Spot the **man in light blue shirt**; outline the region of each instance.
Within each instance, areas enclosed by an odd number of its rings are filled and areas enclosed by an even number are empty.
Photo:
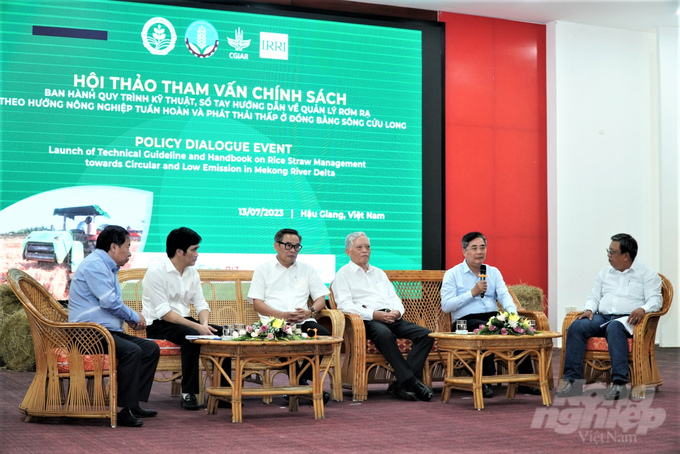
[[[71,282],[69,296],[69,322],[94,322],[102,325],[110,331],[114,339],[117,363],[118,406],[123,408],[118,413],[118,425],[133,427],[140,427],[143,423],[139,418],[156,416],[157,411],[139,408],[139,401],[148,401],[153,380],[160,353],[158,345],[152,341],[128,335],[123,332],[123,322],[127,323],[134,329],[145,328],[146,322],[142,314],[134,311],[123,303],[117,275],[119,268],[127,263],[131,255],[129,233],[123,227],[110,225],[106,227],[97,238],[96,250],[82,261]]]
[[[498,313],[497,300],[506,312],[516,313],[517,309],[500,272],[497,268],[489,265],[484,265],[487,253],[487,240],[481,232],[470,232],[462,237],[462,253],[465,258],[463,262],[455,266],[446,272],[443,279],[441,294],[442,311],[451,314],[452,321],[461,320],[466,320],[470,331],[487,323],[490,318]],[[488,355],[483,362],[483,375],[495,375],[494,355]],[[518,369],[519,373],[531,373],[531,365],[528,360],[519,364]],[[534,394],[539,394],[540,390],[519,385],[518,392]],[[489,398],[494,396],[490,385],[483,385],[483,396]],[[482,266],[486,267],[485,274],[481,273]]]

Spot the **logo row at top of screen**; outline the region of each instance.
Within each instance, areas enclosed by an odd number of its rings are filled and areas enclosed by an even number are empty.
[[[144,46],[149,52],[155,55],[166,55],[175,49],[177,35],[174,25],[168,20],[161,17],[155,17],[147,21],[144,26],[141,35]],[[189,52],[199,58],[209,58],[217,53],[219,42],[219,36],[217,31],[211,23],[203,20],[197,20],[190,24],[185,31],[184,41]],[[288,60],[288,35],[279,33],[259,32],[259,58],[268,59]],[[231,59],[249,60],[249,53],[243,51],[249,47],[252,39],[245,39],[244,33],[240,27],[234,31],[234,38],[228,37],[227,42],[232,48],[228,54]]]

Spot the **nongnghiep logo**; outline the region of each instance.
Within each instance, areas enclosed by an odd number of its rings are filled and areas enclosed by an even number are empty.
[[[666,411],[662,408],[652,408],[655,393],[651,390],[646,390],[646,398],[638,399],[633,398],[610,401],[603,400],[603,395],[592,389],[586,390],[582,396],[563,398],[555,398],[553,406],[536,409],[531,425],[531,429],[549,429],[558,434],[577,434],[582,443],[596,444],[615,443],[629,444],[638,442],[638,436],[646,435],[650,429],[658,428],[663,424],[666,418]]]

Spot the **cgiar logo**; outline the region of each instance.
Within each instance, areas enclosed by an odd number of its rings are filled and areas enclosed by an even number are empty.
[[[142,40],[145,48],[151,53],[155,55],[167,55],[170,51],[174,49],[177,37],[173,26],[167,19],[160,17],[155,17],[146,22],[141,33]]]
[[[198,20],[189,25],[185,34],[185,43],[189,51],[194,55],[200,58],[206,58],[212,56],[215,52],[219,44],[219,39],[217,31],[208,21]]]
[[[243,40],[244,34],[240,27],[235,32],[235,38],[227,38],[228,44],[234,48],[235,52],[230,52],[228,56],[232,59],[241,59],[248,60],[248,53],[242,53],[241,51],[249,47],[251,42],[251,39]]]

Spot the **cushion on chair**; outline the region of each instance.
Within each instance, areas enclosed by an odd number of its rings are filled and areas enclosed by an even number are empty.
[[[57,359],[57,367],[59,373],[69,373],[70,369],[68,359],[68,353],[65,349],[58,348],[53,349],[55,355]],[[94,371],[94,365],[93,358],[103,356],[103,370],[109,370],[109,355],[83,355],[84,371],[89,372]]]
[[[397,340],[397,344],[401,353],[404,354],[408,354],[412,349],[413,343],[411,340],[398,338]],[[367,342],[367,354],[379,354],[379,351],[375,345],[374,341],[369,339]],[[431,350],[433,352],[437,351],[438,339],[436,339]]]
[[[175,344],[168,340],[154,339],[146,339],[157,343],[160,348],[160,356],[178,356],[181,354],[180,349],[180,345]]]
[[[411,340],[407,339],[403,339],[397,338],[397,344],[401,353],[406,354],[410,352],[413,344]],[[370,354],[380,354],[380,353],[375,344],[374,341],[369,339],[367,342],[367,353]]]
[[[608,346],[606,338],[600,337],[592,337],[587,340],[586,346],[586,351],[608,351]],[[633,338],[628,338],[629,353],[633,348]]]

